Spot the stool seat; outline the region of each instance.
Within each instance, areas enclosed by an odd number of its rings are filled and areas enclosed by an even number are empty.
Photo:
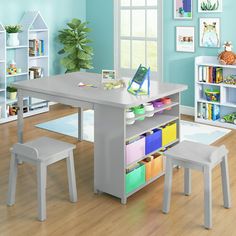
[[[173,157],[180,160],[185,161],[201,164],[213,164],[213,165],[217,163],[221,160],[222,156],[227,155],[228,151],[223,144],[221,147],[212,146],[190,141],[184,141],[166,151],[165,154],[166,156]]]
[[[46,137],[42,137],[31,141],[27,142],[23,144],[19,143],[14,144],[11,150],[11,158],[9,179],[9,183],[7,204],[11,206],[15,204],[15,199],[16,185],[18,161],[26,162],[34,165],[37,167],[38,209],[38,219],[42,221],[46,220],[46,184],[47,166],[57,162],[66,158],[69,190],[69,197],[71,202],[77,202],[77,192],[74,165],[73,150],[76,146],[65,142]]]
[[[76,146],[72,144],[58,140],[53,139],[48,137],[40,137],[40,138],[24,143],[25,146],[33,148],[37,150],[38,154],[37,160],[38,159],[44,161],[44,160],[52,158],[53,156],[57,156],[59,153],[66,152],[70,151],[76,148]],[[18,151],[14,148],[13,148],[12,152],[16,152]]]
[[[188,141],[183,141],[165,152],[166,160],[166,168],[164,190],[163,213],[168,213],[170,209],[171,192],[172,184],[173,167],[175,165],[184,167],[184,192],[187,197],[191,194],[191,169],[197,170],[203,172],[204,180],[204,224],[207,229],[212,229],[212,169],[218,164],[220,164],[221,168],[222,185],[224,205],[225,208],[231,208],[231,201],[229,181],[228,166],[228,162],[227,157],[228,151],[223,144],[219,147],[211,146],[194,142]]]

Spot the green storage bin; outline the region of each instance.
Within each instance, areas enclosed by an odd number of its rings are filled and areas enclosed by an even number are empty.
[[[126,175],[126,194],[127,194],[133,191],[142,185],[145,184],[145,180],[146,172],[145,165],[143,165],[139,167],[131,172],[127,174]]]

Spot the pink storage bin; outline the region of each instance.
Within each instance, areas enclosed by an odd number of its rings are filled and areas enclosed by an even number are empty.
[[[126,164],[128,165],[132,163],[145,156],[145,137],[143,137],[138,140],[132,143],[126,145]]]

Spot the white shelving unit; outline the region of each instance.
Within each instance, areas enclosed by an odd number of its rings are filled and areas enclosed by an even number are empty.
[[[29,69],[34,66],[41,67],[43,72],[43,76],[49,76],[49,35],[48,28],[44,20],[38,11],[31,11],[25,13],[20,23],[22,26],[22,31],[19,35],[20,45],[18,46],[6,46],[6,33],[4,27],[0,24],[0,46],[1,44],[0,53],[0,109],[1,113],[0,118],[0,124],[18,119],[16,115],[9,115],[9,106],[17,106],[17,100],[11,100],[7,99],[7,94],[6,90],[7,86],[13,83],[18,81],[29,80]],[[31,115],[35,115],[49,110],[47,101],[31,98],[28,97],[24,99],[24,104],[28,111],[24,115],[26,117]],[[36,39],[44,41],[44,54],[42,55],[33,57],[29,55],[29,39]],[[7,69],[8,65],[11,60],[15,60],[17,68],[21,68],[21,72],[16,74],[12,75],[7,74]]]
[[[215,120],[206,119],[202,118],[199,109],[199,104],[203,103],[204,104],[211,104],[218,105],[220,109],[220,118],[226,115],[231,113],[236,112],[236,85],[225,84],[224,82],[220,83],[211,83],[207,82],[199,81],[199,73],[202,73],[202,69],[199,67],[215,67],[223,69],[223,78],[225,78],[229,75],[236,75],[236,65],[220,65],[216,57],[205,56],[195,57],[195,121],[198,122],[213,125],[229,128],[236,129],[236,124],[221,122],[221,119]],[[220,101],[218,102],[207,101],[204,90],[208,88],[216,89],[220,91]]]

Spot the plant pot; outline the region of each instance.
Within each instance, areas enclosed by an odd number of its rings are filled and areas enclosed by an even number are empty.
[[[19,46],[20,44],[20,42],[18,38],[18,33],[8,33],[7,45],[10,46]]]
[[[17,96],[17,92],[7,92],[7,98],[11,100],[15,100]]]

